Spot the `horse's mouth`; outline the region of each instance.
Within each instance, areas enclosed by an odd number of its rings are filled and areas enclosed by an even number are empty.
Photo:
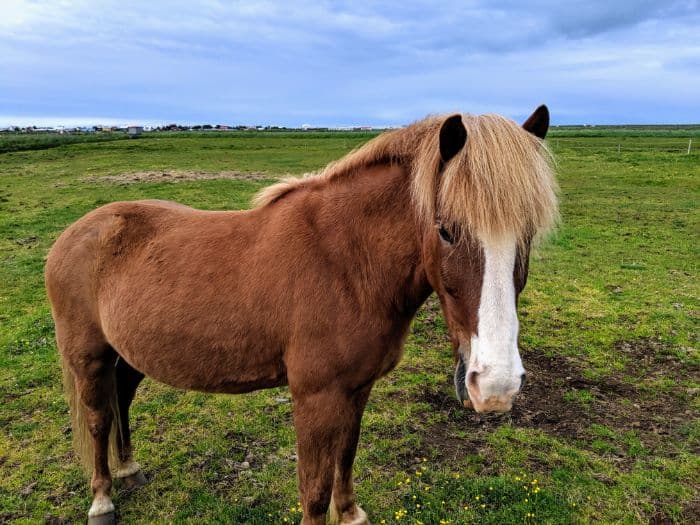
[[[474,408],[468,394],[466,387],[466,372],[467,368],[460,354],[454,374],[454,382],[457,398],[463,405],[466,409]]]

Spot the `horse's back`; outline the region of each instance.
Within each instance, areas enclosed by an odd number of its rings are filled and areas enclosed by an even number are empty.
[[[57,325],[92,326],[133,367],[161,381],[185,388],[227,391],[244,391],[255,386],[278,385],[284,375],[280,357],[280,335],[269,326],[269,312],[278,306],[281,296],[266,292],[266,284],[274,280],[260,278],[261,269],[255,254],[256,219],[253,212],[219,212],[203,211],[164,201],[115,202],[92,211],[68,228],[57,240],[48,257],[46,268],[46,284]],[[238,370],[236,379],[212,377],[231,369]]]

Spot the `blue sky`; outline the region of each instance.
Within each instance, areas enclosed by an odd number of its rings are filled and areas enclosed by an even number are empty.
[[[289,125],[401,125],[430,114],[457,110],[472,113],[498,112],[521,121],[540,103],[548,103],[554,123],[700,123],[700,1],[537,0],[409,2],[243,1],[3,0],[0,9],[0,126],[33,124],[126,123],[209,123]]]

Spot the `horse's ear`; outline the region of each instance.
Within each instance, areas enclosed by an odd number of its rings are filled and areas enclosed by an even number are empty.
[[[459,113],[446,119],[441,126],[439,137],[439,143],[441,159],[445,163],[452,159],[465,145],[467,137],[467,132],[462,121],[462,117]]]
[[[545,104],[539,106],[525,122],[522,126],[525,130],[533,134],[539,138],[544,139],[548,131],[550,118],[549,111]]]

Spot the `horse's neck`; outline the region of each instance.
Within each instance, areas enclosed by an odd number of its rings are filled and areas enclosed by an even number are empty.
[[[325,247],[348,272],[355,275],[360,289],[367,297],[412,316],[431,291],[422,263],[421,252],[421,239],[419,234],[410,192],[410,179],[407,170],[400,166],[376,166],[334,181],[321,188],[323,195],[317,217],[326,234]]]

